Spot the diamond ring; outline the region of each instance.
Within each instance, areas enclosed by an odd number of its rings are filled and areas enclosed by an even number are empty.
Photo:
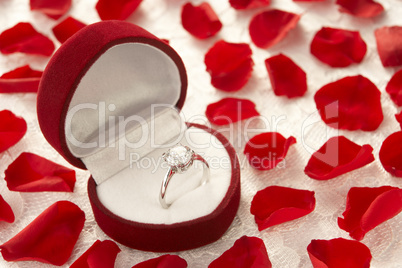
[[[200,186],[205,184],[208,180],[209,176],[209,166],[205,159],[201,156],[197,154],[191,149],[187,146],[177,144],[162,155],[163,160],[169,165],[169,169],[163,180],[160,192],[159,199],[161,206],[166,209],[171,205],[166,202],[166,191],[170,181],[174,174],[179,173],[183,173],[189,169],[192,166],[193,162],[197,160],[203,163],[203,173],[202,178],[200,182]]]

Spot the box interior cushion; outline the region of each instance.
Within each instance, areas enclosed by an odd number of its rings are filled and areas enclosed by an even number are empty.
[[[116,125],[121,123],[121,118],[125,119],[134,115],[138,120],[132,120],[130,128],[134,129],[141,119],[145,120],[151,116],[149,106],[157,104],[175,105],[178,101],[180,96],[181,86],[179,71],[175,63],[167,54],[155,47],[147,44],[137,43],[125,43],[111,47],[98,58],[91,66],[80,81],[69,105],[65,128],[68,148],[76,157],[84,157],[94,153],[102,148],[100,138],[105,137],[110,137],[109,130],[117,131]],[[106,142],[103,147],[107,147],[113,140],[105,139]]]
[[[202,164],[197,161],[184,174],[175,174],[168,187],[166,199],[169,203],[175,199],[169,209],[164,209],[159,203],[159,195],[162,181],[168,169],[167,165],[162,163],[162,155],[167,149],[159,148],[154,150],[140,161],[134,163],[110,178],[101,184],[97,186],[97,194],[100,201],[109,211],[122,218],[132,221],[153,224],[172,224],[196,219],[209,214],[217,208],[227,193],[231,182],[232,172],[229,155],[226,149],[218,139],[210,133],[195,127],[190,127],[182,137],[180,143],[194,149],[195,152],[203,156],[210,165],[210,175],[208,183],[202,186],[198,186],[202,175]]]

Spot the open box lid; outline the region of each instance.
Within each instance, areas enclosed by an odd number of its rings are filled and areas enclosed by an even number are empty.
[[[38,118],[41,129],[46,139],[68,162],[77,167],[85,169],[85,165],[80,157],[94,153],[89,150],[80,151],[83,146],[73,146],[67,138],[68,130],[72,129],[78,132],[72,134],[81,142],[90,143],[94,135],[98,137],[99,120],[97,120],[98,112],[88,107],[84,108],[87,103],[98,103],[102,105],[102,100],[113,100],[115,106],[106,108],[106,119],[109,111],[118,116],[127,116],[140,113],[149,105],[157,103],[168,103],[180,110],[185,100],[187,85],[187,76],[182,60],[178,55],[169,45],[143,29],[131,23],[119,21],[109,21],[92,24],[82,29],[64,43],[51,59],[44,71],[38,91],[37,108]],[[83,106],[84,116],[76,115],[67,122],[68,113],[71,108]]]

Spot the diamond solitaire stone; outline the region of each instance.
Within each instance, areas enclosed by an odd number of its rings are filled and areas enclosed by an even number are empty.
[[[177,144],[162,155],[164,161],[178,172],[183,172],[192,164],[194,152],[188,147],[180,144]]]

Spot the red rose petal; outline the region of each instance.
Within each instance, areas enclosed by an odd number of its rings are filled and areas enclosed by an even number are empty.
[[[273,267],[269,259],[265,245],[262,239],[254,237],[243,236],[237,240],[231,248],[226,251],[218,258],[213,261],[207,268],[255,268],[260,267],[269,268]]]
[[[259,231],[261,231],[269,227],[276,225],[302,217],[312,212],[315,207],[315,199],[313,191],[295,189],[291,188],[276,186],[270,186],[256,193],[252,201],[250,211],[255,217],[255,222],[257,223]]]
[[[312,155],[304,171],[310,178],[321,180],[328,180],[364,166],[374,161],[374,157],[372,153],[373,149],[369,144],[361,146],[351,141],[343,136],[331,137],[321,148]]]
[[[10,206],[4,199],[0,194],[0,221],[4,221],[10,223],[14,222],[15,218],[14,214],[11,207]]]
[[[13,53],[18,52],[29,54],[48,56],[52,55],[53,51],[55,50],[55,46],[51,40],[45,36],[39,33],[34,29],[30,23],[19,23],[11,28],[6,30],[0,34],[0,52],[4,54],[9,54]]]
[[[5,110],[0,111],[0,153],[8,149],[22,139],[25,134],[27,130],[27,125],[24,119],[15,115],[11,111]]]
[[[9,72],[3,74],[0,78],[7,79],[29,78],[40,78],[44,72],[31,69],[29,65],[25,65],[25,66],[20,67],[13,70]]]
[[[86,26],[87,25],[71,17],[67,17],[67,18],[55,26],[52,30],[55,36],[60,43],[63,43],[74,34],[78,31]]]
[[[367,45],[361,37],[359,31],[351,31],[347,30],[324,27],[317,32],[312,41],[310,49],[311,54],[324,63],[334,67],[346,67],[354,63],[360,63],[363,59],[367,50]]]
[[[372,0],[359,0],[355,1],[343,0],[337,0],[336,3],[340,6],[339,11],[342,12],[350,14],[358,17],[369,18],[377,16],[382,13],[384,9],[382,5]]]
[[[102,20],[124,20],[128,18],[138,7],[143,0],[99,0],[96,5],[96,9],[99,15]]]
[[[340,129],[372,131],[378,128],[383,119],[383,116],[380,99],[381,94],[377,87],[368,79],[360,75],[355,76],[346,77],[334,82],[327,84],[317,91],[314,97],[317,108],[323,121],[329,126]]]
[[[251,75],[254,63],[251,57],[252,52],[248,44],[242,43],[230,43],[220,40],[213,45],[206,54],[204,60],[206,67],[206,69],[209,73],[211,77],[211,82],[214,87],[221,90],[231,92],[240,90],[248,81]]]
[[[287,154],[287,152],[290,146],[296,143],[296,139],[291,136],[287,139],[283,137],[280,133],[274,132],[265,132],[267,133],[262,133],[255,136],[248,141],[245,147],[244,152],[251,166],[259,170],[268,170],[272,169],[278,165],[282,161],[283,161]]]
[[[41,71],[32,70],[28,64],[24,66],[20,67],[11,71],[0,76],[0,93],[35,93],[37,92],[42,73]]]
[[[211,123],[218,125],[227,125],[233,123],[259,115],[255,108],[255,105],[252,101],[245,99],[229,98],[225,98],[217,102],[208,105],[206,111],[206,116]]]
[[[307,82],[306,73],[296,64],[289,58],[283,54],[279,54],[265,60],[266,69],[267,69],[269,76],[275,95],[280,96],[286,96],[289,98],[299,97],[304,95],[307,90]]]
[[[402,131],[399,131],[392,134],[387,137],[382,144],[379,153],[379,158],[381,163],[386,171],[392,175],[398,177],[402,177]]]
[[[396,187],[386,186],[376,188],[360,187],[353,187],[349,190],[346,203],[346,208],[342,215],[344,218],[338,218],[338,226],[342,229],[348,232],[351,237],[357,240],[363,239],[366,233],[385,221],[392,218],[402,211],[402,190]]]
[[[370,267],[370,263],[372,258],[371,253],[368,247],[361,243],[357,241],[352,240],[348,240],[341,238],[335,238],[337,239],[325,240],[312,240],[307,249],[309,256],[314,268],[320,268],[324,267],[328,268],[347,267],[363,267],[367,268]]]
[[[106,268],[110,267],[111,268],[115,267],[115,262],[117,255],[121,250],[120,249],[115,242],[108,240],[103,241],[97,240],[94,244],[73,263],[69,268],[97,268],[99,267]]]
[[[375,35],[377,46],[378,53],[381,60],[383,66],[386,67],[398,66],[402,65],[402,26],[393,26],[389,27],[385,26],[375,30]]]
[[[0,247],[3,258],[7,261],[37,261],[57,265],[62,265],[68,260],[77,241],[85,222],[85,214],[78,206],[68,201],[58,201],[43,212],[32,222],[20,232]]]
[[[202,2],[199,6],[194,6],[192,3],[188,2],[182,8],[181,18],[183,27],[187,31],[194,36],[200,39],[205,39],[209,37],[214,36],[222,28],[222,24],[216,14],[208,2]]]
[[[396,114],[395,115],[396,120],[399,122],[401,128],[402,130],[402,110],[400,113]]]
[[[235,9],[240,10],[250,9],[267,6],[270,5],[270,0],[229,0],[230,5]]]
[[[169,268],[167,267],[182,268],[186,268],[187,266],[187,262],[183,259],[176,255],[171,255],[167,254],[156,258],[145,261],[133,266],[132,268],[159,268],[164,267]]]
[[[249,32],[251,39],[256,46],[262,48],[267,48],[271,47],[282,40],[288,33],[291,29],[295,28],[301,16],[301,15],[279,10],[273,9],[272,10],[264,11],[254,16],[251,20],[249,27]]]
[[[398,106],[402,106],[402,70],[399,70],[394,74],[388,83],[386,87],[386,91],[390,96],[393,102]]]
[[[30,0],[30,6],[31,10],[36,10],[43,13],[49,17],[57,20],[58,19],[62,16],[70,9],[72,0]]]
[[[7,187],[12,191],[29,192],[54,191],[63,192],[73,192],[76,179],[74,170],[64,167],[32,153],[22,153],[7,169],[5,172],[5,179],[7,183]]]

